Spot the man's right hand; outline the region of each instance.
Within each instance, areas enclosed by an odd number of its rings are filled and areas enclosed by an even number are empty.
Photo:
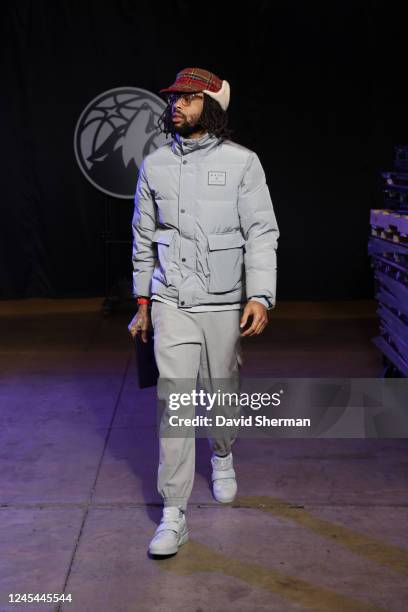
[[[149,310],[149,305],[143,304],[139,306],[137,313],[129,324],[128,329],[133,338],[138,334],[141,334],[142,340],[144,343],[148,343],[148,336],[147,331],[152,328],[151,322],[151,318]]]

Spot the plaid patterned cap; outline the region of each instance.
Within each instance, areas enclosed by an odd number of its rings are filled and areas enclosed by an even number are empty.
[[[169,87],[159,90],[160,93],[173,92],[197,92],[202,91],[216,100],[220,105],[224,111],[228,108],[230,97],[230,87],[228,82],[219,78],[218,76],[204,69],[190,67],[182,70],[178,73],[175,82]]]

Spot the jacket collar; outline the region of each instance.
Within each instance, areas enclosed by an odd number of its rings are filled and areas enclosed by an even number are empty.
[[[203,136],[198,139],[190,138],[185,138],[176,133],[171,146],[173,152],[177,155],[181,156],[197,150],[204,152],[218,145],[220,139],[213,134],[206,132]]]

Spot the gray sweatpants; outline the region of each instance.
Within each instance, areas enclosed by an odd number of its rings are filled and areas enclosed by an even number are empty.
[[[162,379],[168,380],[178,392],[189,391],[182,388],[187,382],[197,381],[199,388],[216,393],[220,379],[223,385],[226,380],[230,381],[228,389],[239,393],[240,377],[240,369],[243,364],[239,323],[243,309],[200,312],[188,312],[162,302],[153,300],[151,310],[151,318],[154,331],[154,351],[159,374],[157,390],[159,400],[164,401],[163,421],[175,412],[168,409],[168,385],[165,394],[161,396],[160,385]],[[193,487],[195,468],[195,436],[191,435],[182,437],[159,436],[160,454],[158,471],[157,488],[163,499],[164,506],[178,506],[185,510]],[[210,449],[220,455],[228,453],[236,439],[237,428],[221,427],[213,437],[208,436]],[[217,407],[217,414],[233,417],[240,413],[236,406],[232,403],[223,407]],[[194,417],[194,406],[181,406],[177,411],[178,416]]]

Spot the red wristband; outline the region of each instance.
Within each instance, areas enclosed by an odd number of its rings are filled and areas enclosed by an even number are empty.
[[[143,304],[150,304],[151,302],[152,301],[148,298],[144,298],[141,297],[137,298],[137,303],[138,305]]]

